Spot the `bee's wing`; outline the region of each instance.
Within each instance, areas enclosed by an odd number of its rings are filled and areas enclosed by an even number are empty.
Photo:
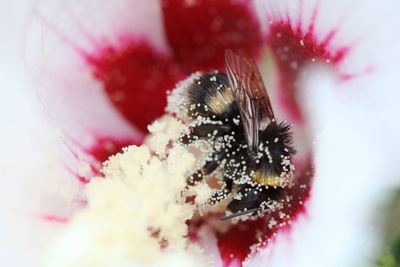
[[[229,83],[233,91],[235,99],[238,105],[248,144],[253,152],[257,152],[259,141],[259,132],[262,123],[263,123],[267,120],[271,121],[275,119],[271,104],[267,92],[256,64],[254,60],[243,57],[236,54],[230,50],[225,51],[225,64]]]

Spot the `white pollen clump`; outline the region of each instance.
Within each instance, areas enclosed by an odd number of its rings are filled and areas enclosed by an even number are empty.
[[[173,114],[181,115],[183,118],[187,111],[188,107],[186,107],[187,90],[186,88],[192,84],[200,77],[202,73],[200,72],[195,72],[187,78],[178,83],[176,87],[167,98],[167,103],[166,112]]]
[[[152,136],[148,138],[146,143],[149,147],[152,150],[158,155],[162,157],[164,156],[165,149],[168,144],[170,140],[168,136],[168,135],[161,133],[160,134]]]
[[[152,135],[151,135],[146,138],[145,144],[160,157],[165,157],[167,151],[166,148],[171,140],[176,140],[180,135],[184,129],[184,125],[179,121],[168,115],[166,115],[155,121],[147,127],[149,131]]]
[[[148,125],[147,128],[148,129],[150,133],[154,133],[161,132],[164,130],[165,126],[165,121],[155,120],[152,124]]]
[[[187,149],[182,146],[175,146],[171,151],[168,158],[167,159],[168,168],[171,173],[176,177],[181,176],[184,178],[180,180],[182,184],[181,190],[184,185],[185,185],[186,181],[186,176],[187,176],[194,172],[195,159],[193,155],[189,153]]]
[[[196,185],[191,187],[190,194],[196,196],[195,201],[196,204],[200,205],[204,205],[210,198],[215,191],[210,188],[206,183],[197,183]]]
[[[186,178],[195,171],[195,157],[183,146],[174,143],[169,147],[165,146],[163,151],[160,146],[156,149],[166,157],[160,157],[152,151],[153,145],[131,146],[124,148],[123,152],[110,157],[104,164],[102,171],[105,176],[92,179],[86,189],[88,205],[75,215],[49,250],[45,262],[45,266],[65,267],[70,266],[79,267],[100,266],[210,266],[211,259],[207,257],[199,246],[191,242],[188,237],[188,227],[186,223],[198,210],[200,204],[204,204],[211,194],[211,190],[206,183],[199,183],[187,192]],[[156,140],[168,137],[168,143],[178,131],[171,129],[180,125],[174,118],[167,116],[149,126],[151,134],[148,140]],[[186,202],[187,195],[195,196],[195,203]]]

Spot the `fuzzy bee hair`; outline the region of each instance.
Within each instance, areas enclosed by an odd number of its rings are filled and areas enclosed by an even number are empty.
[[[169,102],[170,111],[175,113],[187,122],[189,128],[181,137],[179,141],[186,145],[191,145],[200,140],[208,142],[211,148],[207,156],[205,165],[188,178],[188,184],[192,185],[214,172],[218,172],[222,177],[222,187],[209,199],[209,204],[215,204],[225,199],[228,195],[232,194],[232,199],[228,205],[228,215],[222,219],[230,219],[236,217],[254,217],[278,209],[285,194],[285,188],[292,185],[294,177],[294,166],[292,162],[294,151],[290,125],[285,122],[277,122],[265,87],[255,62],[248,58],[240,56],[228,50],[225,55],[226,74],[221,72],[201,73],[196,73],[180,84],[170,97]]]

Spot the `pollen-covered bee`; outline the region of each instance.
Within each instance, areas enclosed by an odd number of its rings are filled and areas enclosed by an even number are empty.
[[[230,211],[223,219],[229,219],[240,216],[246,217],[259,215],[279,209],[280,202],[284,197],[285,187],[290,187],[293,182],[294,166],[292,162],[292,158],[295,152],[292,142],[291,127],[285,122],[277,122],[267,92],[256,64],[253,60],[239,55],[229,50],[225,54],[225,60],[226,74],[221,72],[203,73],[197,73],[183,82],[174,92],[171,101],[177,115],[182,112],[189,124],[188,129],[180,138],[181,143],[191,145],[201,140],[207,142],[211,148],[207,153],[204,166],[188,178],[188,184],[193,184],[214,172],[218,172],[222,178],[221,188],[210,198],[209,204],[215,204],[223,200],[232,194],[232,199],[226,208]]]

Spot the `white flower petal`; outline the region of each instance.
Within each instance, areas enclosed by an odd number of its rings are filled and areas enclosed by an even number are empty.
[[[27,62],[40,97],[50,116],[67,137],[82,146],[89,147],[95,141],[93,136],[121,139],[142,138],[142,134],[123,118],[107,97],[100,82],[94,78],[92,71],[84,57],[89,54],[94,54],[108,46],[119,44],[122,38],[132,38],[143,39],[149,42],[162,52],[167,50],[162,29],[161,13],[158,1],[139,1],[135,0],[113,1],[87,1],[83,2],[57,1],[45,1],[36,2],[31,9],[31,18],[28,22],[25,44]]]
[[[25,74],[20,48],[21,40],[21,23],[24,19],[25,3],[19,1],[18,5],[11,7],[0,3],[1,15],[5,28],[0,30],[0,35],[3,41],[0,45],[1,60],[0,67],[0,83],[2,87],[0,91],[0,120],[2,125],[0,146],[3,150],[0,154],[0,207],[1,213],[0,232],[1,240],[0,263],[5,266],[35,266],[39,265],[42,249],[49,239],[53,238],[60,225],[74,210],[79,191],[79,183],[68,174],[60,163],[60,148],[57,134],[48,124],[43,115],[43,111]]]
[[[399,167],[394,167],[400,142],[396,138],[400,132],[400,127],[396,124],[399,108],[396,102],[400,95],[397,89],[400,57],[398,31],[400,20],[396,10],[400,7],[395,1],[376,2],[372,1],[298,1],[296,5],[289,1],[278,4],[274,1],[262,1],[269,17],[276,20],[289,18],[294,26],[300,18],[303,31],[307,32],[309,24],[314,20],[314,32],[317,42],[323,40],[333,30],[337,31],[327,48],[333,50],[339,47],[348,46],[349,52],[337,66],[329,70],[319,67],[310,70],[301,88],[301,102],[315,137],[315,164],[316,174],[306,213],[300,217],[289,232],[281,232],[268,248],[259,252],[248,261],[249,266],[365,266],[374,260],[379,228],[376,217],[388,191],[394,185],[399,185]],[[346,77],[342,73],[352,74]]]

